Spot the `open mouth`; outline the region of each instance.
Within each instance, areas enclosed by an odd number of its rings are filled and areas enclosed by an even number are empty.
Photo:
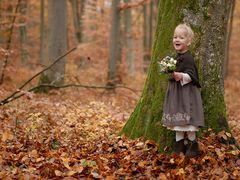
[[[182,45],[178,43],[175,44],[176,47],[180,47]]]

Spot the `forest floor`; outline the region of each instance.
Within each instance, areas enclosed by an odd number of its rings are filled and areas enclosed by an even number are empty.
[[[1,107],[0,120],[0,178],[26,179],[79,179],[83,178],[106,179],[152,179],[156,178],[165,179],[194,179],[198,178],[209,179],[240,179],[240,152],[235,145],[228,145],[220,142],[231,138],[231,134],[224,132],[215,135],[211,130],[206,132],[206,136],[199,138],[201,153],[199,157],[189,159],[182,155],[178,156],[174,155],[165,155],[157,152],[157,145],[152,141],[145,142],[140,139],[131,140],[124,137],[119,137],[118,133],[128,119],[136,104],[140,94],[136,94],[128,89],[120,88],[114,92],[105,90],[71,88],[60,90],[53,90],[47,95],[30,93]],[[239,105],[231,99],[237,90],[232,88],[226,89],[226,99],[228,106],[229,124],[239,143],[239,125],[240,117],[236,116]],[[236,82],[234,87],[240,89],[239,82]],[[229,87],[231,87],[232,83],[227,82]]]
[[[231,134],[224,132],[215,135],[211,130],[206,132],[206,136],[199,138],[201,153],[199,157],[189,159],[183,156],[169,155],[161,154],[157,152],[157,145],[152,141],[145,142],[140,139],[131,140],[124,137],[119,137],[118,133],[127,121],[137,102],[140,97],[145,78],[145,76],[141,76],[137,81],[133,82],[131,80],[127,83],[131,88],[141,90],[134,92],[125,88],[118,88],[114,91],[109,90],[85,88],[70,88],[58,90],[52,90],[48,95],[28,93],[24,96],[5,105],[0,107],[0,178],[25,179],[79,179],[83,178],[108,179],[152,179],[156,178],[165,179],[194,179],[198,178],[209,179],[240,179],[240,153],[235,145],[228,145],[220,142],[231,138]],[[236,52],[230,54],[231,58],[229,66],[233,66],[225,82],[225,97],[227,108],[229,126],[236,141],[240,143],[240,82],[238,69],[240,64],[238,60],[240,57]],[[3,86],[0,92],[1,100],[13,91],[13,86]],[[236,49],[240,49],[240,46],[234,45]]]
[[[1,107],[1,113],[0,132],[1,136],[0,143],[0,178],[3,179],[7,177],[22,179],[59,179],[63,178],[70,179],[80,179],[85,177],[100,179],[130,179],[134,178],[143,179],[150,179],[154,178],[167,179],[195,179],[195,177],[209,179],[213,178],[228,179],[240,179],[240,151],[233,145],[228,145],[220,143],[223,140],[230,139],[231,135],[224,132],[215,134],[209,130],[208,135],[199,139],[201,151],[200,157],[189,159],[183,156],[169,155],[161,154],[157,152],[157,145],[152,141],[142,141],[141,139],[131,140],[124,137],[119,137],[118,133],[128,119],[136,104],[139,96],[128,89],[120,88],[113,92],[104,90],[76,89],[69,88],[64,90],[52,90],[49,95],[39,94],[28,94],[25,96]],[[239,141],[239,116],[236,118],[234,107],[239,106],[229,99],[228,106],[233,108],[229,112],[229,124],[235,134],[235,138]],[[227,93],[231,94],[230,89]]]
[[[141,94],[141,88],[143,87],[145,76],[143,75],[134,82],[130,80],[127,84],[133,89],[138,89],[139,91],[134,91],[124,88],[117,88],[115,91],[109,90],[86,88],[69,88],[57,90],[53,90],[48,94],[41,94],[27,93],[22,97],[0,107],[0,178],[25,179],[82,179],[86,178],[103,179],[153,179],[157,178],[162,179],[194,179],[198,178],[209,179],[240,179],[240,152],[235,145],[221,143],[231,138],[231,134],[224,132],[215,135],[211,130],[205,132],[205,136],[199,138],[201,153],[199,157],[189,159],[184,156],[168,155],[158,153],[156,144],[152,141],[145,142],[141,139],[130,140],[124,137],[119,137],[118,133],[124,125],[134,109]],[[227,108],[229,125],[233,135],[237,142],[240,142],[240,128],[239,124],[240,120],[240,79],[236,77],[237,69],[229,72],[229,75],[225,82],[225,97]],[[13,86],[10,78],[8,86],[2,86],[0,95],[2,99],[13,92]],[[236,54],[229,54],[232,58],[230,62],[230,66],[239,67],[239,63],[236,59],[240,57]]]

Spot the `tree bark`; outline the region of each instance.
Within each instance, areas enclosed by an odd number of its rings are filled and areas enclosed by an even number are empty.
[[[125,36],[126,54],[126,59],[128,66],[128,71],[130,75],[130,76],[134,76],[135,72],[134,52],[133,50],[134,44],[133,46],[132,29],[132,18],[131,9],[128,9],[124,10],[124,16],[125,32]],[[124,3],[129,3],[132,1],[130,0],[124,0]]]
[[[15,8],[15,12],[13,13],[15,13],[12,19],[11,24],[8,35],[7,40],[6,50],[9,51],[10,51],[11,44],[12,40],[13,31],[16,18],[16,15],[18,11],[19,5],[20,7],[20,1],[22,0],[18,0],[17,4]],[[2,71],[0,77],[0,86],[3,83],[5,74],[5,71],[7,67],[9,55],[11,53],[7,52],[3,61],[2,67]],[[11,5],[9,11],[12,10],[12,6]]]
[[[161,121],[164,99],[168,81],[166,76],[162,75],[159,75],[157,62],[159,58],[163,58],[167,55],[171,55],[174,51],[172,45],[172,38],[175,27],[180,23],[185,22],[191,25],[195,33],[195,36],[191,51],[194,53],[196,62],[200,73],[200,79],[202,86],[202,94],[205,114],[206,128],[211,128],[216,132],[223,130],[229,130],[226,118],[226,109],[224,99],[223,72],[222,65],[224,61],[225,55],[226,36],[223,35],[226,33],[226,13],[229,14],[229,2],[224,0],[202,1],[175,1],[161,0],[158,11],[158,18],[150,67],[142,95],[134,111],[120,133],[132,138],[142,137],[145,139],[154,139],[159,145],[159,150],[164,151],[165,147],[169,147],[174,139],[173,132],[169,131],[163,127]]]
[[[153,1],[151,0],[149,4],[145,4],[143,7],[143,26],[143,44],[144,52],[143,56],[144,64],[144,72],[146,72],[149,66],[151,57],[151,52],[152,40],[152,36],[153,16]]]
[[[120,49],[119,45],[120,39],[119,40],[120,32],[120,10],[118,7],[120,0],[115,0],[113,1],[112,2],[112,15],[111,26],[110,45],[109,59],[108,74],[108,83],[113,84],[113,86],[116,82],[117,63],[118,62],[120,57],[119,58],[120,52],[119,54]]]
[[[202,93],[204,104],[205,117],[207,126],[211,128],[216,132],[223,130],[228,131],[229,129],[226,118],[226,108],[224,98],[224,74],[223,76],[224,69],[223,65],[226,59],[225,53],[226,53],[225,49],[227,45],[227,41],[229,40],[227,35],[228,31],[228,20],[230,11],[233,1],[226,1],[222,0],[220,1],[214,0],[216,1],[209,1],[208,11],[205,18],[201,33],[202,37],[201,43],[199,49],[199,59],[202,59],[202,76],[203,84],[202,89],[203,89]]]
[[[62,54],[66,52],[67,48],[67,5],[65,0],[49,0],[49,13],[48,11],[49,17],[48,21],[49,25],[48,47],[48,56],[49,54],[48,62],[46,62],[47,65],[51,63],[55,58]],[[41,76],[39,84],[48,84],[61,85],[64,83],[65,63],[66,59],[64,58],[54,66]]]
[[[78,40],[79,43],[83,42],[82,24],[83,19],[82,18],[84,13],[85,1],[86,0],[81,0],[80,3],[80,13],[79,10],[79,5],[78,0],[71,0],[72,9],[74,25],[76,36]]]
[[[28,61],[28,56],[26,48],[27,40],[27,25],[26,21],[27,17],[26,19],[27,14],[28,2],[29,1],[25,0],[20,2],[19,10],[21,14],[20,21],[20,25],[19,29],[20,35],[20,41],[21,57],[21,64],[23,65],[27,65]]]
[[[227,38],[225,49],[226,53],[225,51],[225,60],[223,64],[223,71],[224,77],[225,79],[228,75],[228,70],[229,54],[229,44],[232,32],[232,25],[233,15],[235,7],[235,2],[236,4],[235,0],[231,0],[229,1],[234,1],[229,5],[231,6],[227,6],[231,9],[229,11],[231,12],[227,15],[231,17],[228,18],[227,34],[226,32]]]
[[[45,48],[46,43],[45,42],[45,16],[44,18],[45,12],[45,0],[41,0],[41,3],[40,8],[41,6],[40,15],[40,63],[43,64],[44,64],[44,61],[46,57],[45,52],[46,49]]]

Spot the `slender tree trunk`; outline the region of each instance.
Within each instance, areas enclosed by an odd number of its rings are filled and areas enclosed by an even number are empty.
[[[8,34],[7,40],[6,51],[10,51],[11,44],[12,40],[13,31],[16,18],[17,13],[20,5],[21,0],[18,0],[15,8],[14,17],[10,16],[12,20],[11,22],[10,29],[9,29],[6,31]],[[2,84],[4,80],[5,72],[6,68],[8,64],[9,52],[7,52],[3,61],[2,68],[2,72],[0,76],[0,84]],[[12,11],[12,7],[11,5],[7,11],[11,12]]]
[[[49,0],[49,10],[48,14],[49,18],[48,20],[49,26],[48,47],[49,62],[45,63],[48,65],[51,64],[54,59],[61,55],[65,53],[67,49],[67,5],[65,0]],[[59,85],[61,85],[64,83],[65,63],[66,59],[64,58],[56,64],[49,70],[41,76],[40,81],[39,83]]]
[[[73,22],[75,30],[76,37],[77,37],[79,43],[80,38],[79,25],[79,14],[78,9],[79,7],[78,0],[72,0],[70,1],[71,3],[72,8]]]
[[[70,1],[72,6],[73,19],[75,31],[76,36],[77,40],[78,43],[82,43],[84,42],[83,29],[83,18],[85,6],[86,1],[84,0],[72,0]],[[84,57],[80,56],[76,63],[79,68],[83,68],[85,64],[86,59]]]
[[[85,0],[81,0],[80,3],[80,13],[79,10],[79,5],[78,0],[71,0],[72,9],[74,25],[75,29],[76,35],[77,38],[79,43],[83,42],[82,25],[82,20],[83,22],[82,16],[83,18],[85,4]]]
[[[144,18],[143,27],[143,43],[144,53],[143,57],[144,63],[144,71],[146,72],[149,66],[151,57],[151,53],[152,37],[152,27],[153,7],[153,3],[151,0],[150,4],[145,4],[143,7],[143,14]]]
[[[28,5],[28,0],[25,0],[20,2],[19,10],[21,14],[20,23],[19,31],[20,33],[20,41],[21,57],[21,61],[22,65],[26,65],[28,62],[28,56],[26,48],[27,40],[27,27],[26,23],[27,24],[26,20]]]
[[[85,6],[85,2],[86,4],[85,0],[81,0],[80,3],[80,9],[79,24],[79,41],[80,43],[84,41],[83,32],[83,18]]]
[[[148,74],[142,95],[134,111],[120,133],[132,138],[144,137],[146,139],[153,139],[160,145],[159,148],[162,152],[166,146],[170,146],[174,138],[173,133],[162,126],[161,121],[163,107],[163,103],[168,82],[167,77],[163,75],[159,75],[158,69],[157,60],[173,53],[172,42],[173,31],[179,23],[185,22],[191,25],[195,32],[195,40],[193,45],[192,52],[195,53],[195,58],[197,62],[200,73],[200,77],[202,85],[202,93],[205,115],[205,120],[207,124],[206,128],[211,128],[216,132],[223,130],[229,130],[226,119],[226,109],[224,100],[223,75],[222,63],[224,62],[225,54],[226,36],[223,35],[226,33],[226,16],[229,12],[230,1],[221,0],[207,1],[177,1],[161,0],[158,12],[158,19],[153,48],[151,62],[149,69]]]
[[[44,14],[45,16],[45,0],[41,0],[41,3],[40,8],[41,6],[40,15],[40,63],[43,64],[44,64],[44,61],[46,57],[45,52],[46,48],[45,50],[45,19]]]
[[[120,39],[119,40],[120,32],[120,11],[118,7],[120,0],[116,0],[112,1],[112,15],[111,26],[110,45],[109,59],[108,76],[108,83],[112,85],[114,85],[116,82],[117,63],[119,60],[119,54],[120,49],[119,45]]]
[[[148,31],[149,35],[149,45],[148,43],[149,47],[147,48],[149,48],[149,52],[151,52],[152,40],[152,36],[153,32],[152,34],[153,30],[153,7],[154,5],[153,0],[151,0],[149,6],[150,6],[149,9],[149,33]]]
[[[132,29],[132,18],[131,9],[128,9],[124,10],[124,16],[125,32],[125,36],[126,54],[126,59],[128,66],[128,71],[130,75],[130,76],[134,76],[135,72],[134,52],[133,50],[134,44],[133,46]],[[132,1],[130,0],[124,0],[124,3],[129,3]]]
[[[223,66],[223,70],[224,78],[226,78],[228,74],[228,70],[229,54],[229,44],[232,32],[232,25],[233,15],[235,7],[235,2],[236,4],[235,0],[231,0],[229,1],[233,1],[229,7],[230,9],[229,17],[230,16],[228,19],[227,33],[226,34],[227,38],[225,50],[226,51],[225,53],[225,57],[226,55],[225,60]]]
[[[147,20],[147,6],[148,5],[144,4],[143,9],[143,58],[144,72],[148,71],[147,70],[147,68],[149,64],[149,59],[147,46],[148,46],[147,44],[148,40],[148,36],[146,35],[148,35],[147,31],[148,27]]]

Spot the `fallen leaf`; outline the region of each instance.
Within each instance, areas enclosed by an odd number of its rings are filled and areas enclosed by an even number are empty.
[[[185,174],[185,172],[183,168],[180,168],[177,172],[176,174],[181,176]]]
[[[227,132],[226,131],[226,135],[229,137],[232,137],[231,133]]]
[[[143,168],[143,166],[144,168],[147,163],[147,161],[140,161],[138,164],[138,166]]]
[[[61,171],[57,170],[54,171],[56,176],[62,176],[63,174]]]
[[[171,158],[170,161],[171,164],[174,164],[175,162],[174,158]]]
[[[61,157],[61,161],[62,159],[63,164],[66,168],[70,170],[71,169],[69,165],[69,158],[65,158]]]
[[[158,178],[161,180],[167,180],[168,179],[166,175],[164,173],[160,173]]]
[[[72,176],[78,172],[74,171],[68,171],[67,174],[67,176]]]
[[[7,130],[3,132],[2,137],[2,141],[4,142],[8,140],[13,140],[14,137],[12,132]]]

